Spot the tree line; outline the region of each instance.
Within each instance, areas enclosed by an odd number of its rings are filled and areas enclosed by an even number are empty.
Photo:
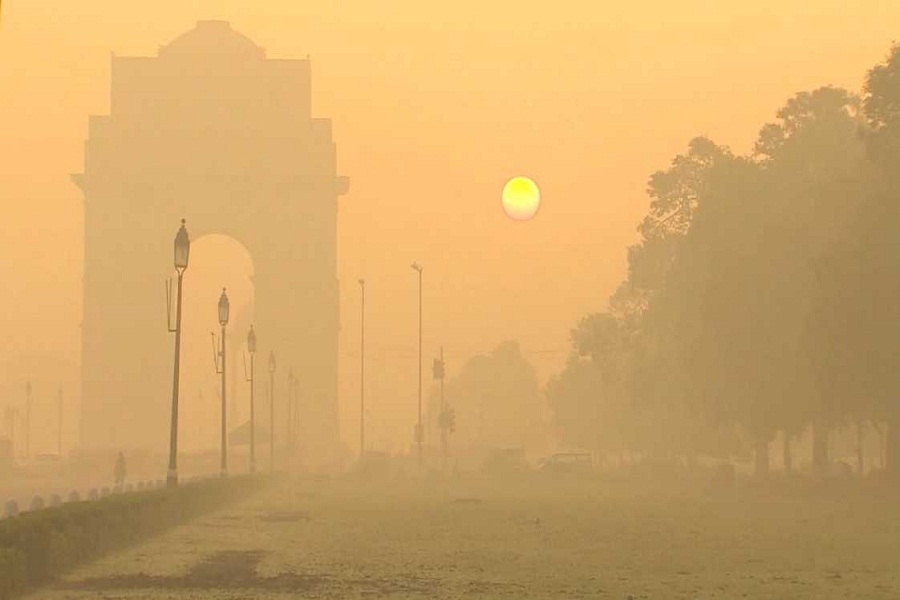
[[[829,463],[827,433],[834,427],[854,424],[860,437],[868,425],[886,432],[885,469],[900,473],[900,45],[893,46],[884,61],[868,71],[861,94],[830,86],[795,94],[759,132],[752,152],[741,156],[703,136],[691,140],[686,151],[648,179],[649,211],[638,226],[639,242],[628,248],[626,277],[609,300],[607,311],[584,316],[571,331],[571,354],[566,365],[546,386],[558,440],[600,452],[681,455],[693,461],[698,454],[727,455],[751,446],[759,475],[768,472],[770,443],[782,432],[784,466],[792,468],[790,439],[811,426],[813,470],[823,473]]]

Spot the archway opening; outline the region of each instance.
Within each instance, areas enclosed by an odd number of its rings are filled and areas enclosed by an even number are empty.
[[[190,464],[184,464],[185,472],[204,473],[217,471],[221,434],[221,375],[216,372],[216,351],[220,346],[221,328],[219,324],[217,308],[222,289],[226,289],[230,304],[230,315],[226,330],[226,404],[227,428],[229,432],[249,418],[248,386],[244,369],[247,335],[254,316],[253,260],[251,254],[241,242],[227,235],[209,234],[192,241],[189,268],[184,277],[184,286],[179,413],[179,454]]]

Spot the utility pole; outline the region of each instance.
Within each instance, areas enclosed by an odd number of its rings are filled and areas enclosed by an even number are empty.
[[[301,409],[299,385],[299,378],[295,375],[293,383],[294,396],[293,394],[294,408],[293,418],[294,430],[293,443],[295,455],[301,451]]]
[[[32,388],[31,383],[29,380],[26,384],[26,396],[25,419],[25,428],[26,426],[25,439],[26,444],[25,453],[26,459],[30,457],[30,444],[31,422],[32,394]]]
[[[250,383],[250,473],[255,473],[256,469],[255,450],[255,397],[254,393],[255,387],[255,371],[254,371],[256,347],[256,336],[253,326],[251,324],[247,339],[247,346],[250,357],[250,373],[248,378],[246,372],[246,362],[245,365],[245,379]]]
[[[360,338],[360,456],[360,466],[364,459],[365,410],[364,397],[364,393],[365,343],[365,282],[363,278],[358,280],[361,291],[361,315]]]
[[[57,403],[58,421],[58,438],[57,442],[58,450],[58,457],[62,459],[62,437],[63,415],[63,392],[61,386],[58,391]]]
[[[275,469],[275,435],[274,412],[274,394],[275,384],[276,362],[274,351],[270,351],[268,362],[268,368],[270,376],[269,394],[270,422],[270,471],[274,473]]]
[[[418,419],[416,429],[416,437],[418,448],[418,471],[421,475],[422,467],[422,450],[423,438],[422,415],[422,275],[423,267],[414,261],[411,266],[418,274],[418,288],[419,328],[418,351]]]
[[[440,385],[440,398],[441,414],[445,414],[444,388],[445,366],[443,355],[443,346],[441,346],[440,357],[441,370]],[[442,427],[442,439],[443,469],[446,470],[447,448],[447,432],[446,427]]]
[[[286,438],[286,451],[289,456],[292,455],[293,447],[293,385],[294,377],[292,367],[290,367],[288,375],[287,411],[286,427],[287,425]]]

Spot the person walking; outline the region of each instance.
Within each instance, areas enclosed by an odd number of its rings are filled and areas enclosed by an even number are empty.
[[[114,480],[117,487],[123,488],[127,472],[125,458],[123,452],[119,451],[115,464],[114,471]]]

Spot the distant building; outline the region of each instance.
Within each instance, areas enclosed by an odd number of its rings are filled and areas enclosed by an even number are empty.
[[[193,243],[205,234],[220,233],[236,238],[251,252],[254,262],[255,326],[260,335],[261,357],[275,350],[281,383],[291,366],[300,381],[301,439],[310,450],[329,451],[338,441],[337,371],[338,365],[339,289],[336,273],[337,199],[348,189],[348,180],[336,174],[336,152],[329,119],[311,118],[310,60],[267,60],[265,50],[221,21],[204,21],[159,50],[158,57],[111,57],[111,114],[90,117],[84,172],[72,177],[84,194],[85,233],[81,445],[87,449],[135,448],[167,450],[172,380],[173,340],[165,328],[163,282],[173,274],[171,245],[181,217],[186,218]]]

